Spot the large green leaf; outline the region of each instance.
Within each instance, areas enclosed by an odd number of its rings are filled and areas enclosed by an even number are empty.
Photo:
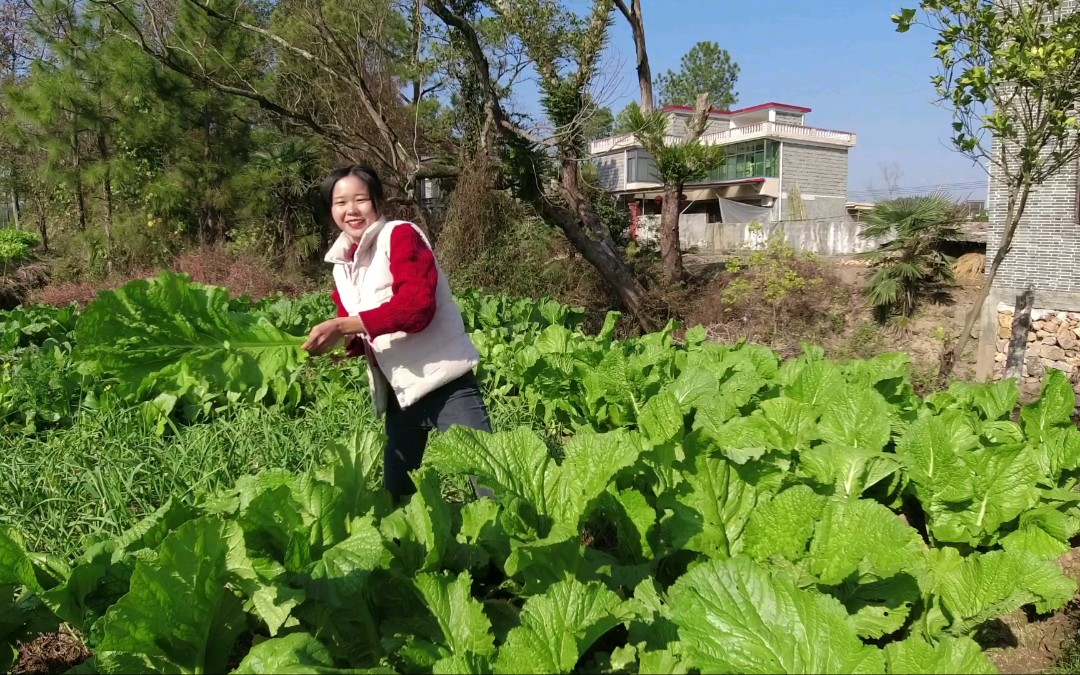
[[[385,547],[382,537],[370,516],[354,521],[349,537],[326,551],[300,580],[306,592],[306,600],[295,612],[307,625],[317,627],[317,636],[334,652],[346,656],[351,663],[376,663],[382,652],[380,637],[369,605],[371,579],[374,571],[390,566],[391,554]]]
[[[914,422],[897,443],[897,455],[907,464],[910,476],[916,484],[918,495],[925,508],[932,507],[939,502],[962,502],[972,497],[971,474],[968,464],[964,461],[964,453],[977,447],[978,441],[967,418],[961,413],[951,413],[943,415],[923,417]]]
[[[1062,371],[1052,368],[1047,370],[1040,399],[1035,402],[1024,406],[1020,412],[1025,432],[1034,439],[1039,439],[1052,427],[1069,423],[1070,417],[1076,407],[1076,396],[1066,376]]]
[[[22,539],[13,531],[0,526],[0,666],[6,671],[14,663],[16,656],[14,645],[17,640],[33,638],[37,631],[54,630],[58,622],[53,615],[34,595],[43,590],[33,561],[26,551]]]
[[[1036,458],[1030,448],[1023,446],[987,448],[964,456],[971,483],[972,498],[963,509],[949,508],[931,508],[931,527],[935,536],[941,540],[979,544],[996,539],[999,528],[1034,506],[1039,498],[1036,482],[1039,472]]]
[[[835,398],[846,386],[839,368],[835,364],[822,360],[816,360],[808,363],[802,367],[794,380],[783,392],[786,397],[809,406],[819,411],[823,410],[831,399]]]
[[[863,644],[849,624],[846,611],[834,598],[798,589],[782,576],[775,576],[750,559],[742,556],[723,561],[711,561],[695,567],[676,582],[669,593],[672,618],[678,626],[682,650],[688,663],[702,672],[721,673],[884,673],[883,654],[878,649]]]
[[[931,559],[931,570],[919,581],[925,593],[931,593],[939,598],[944,615],[942,624],[931,624],[931,637],[935,636],[938,626],[953,635],[964,635],[983,622],[1009,613],[1028,603],[1034,603],[1039,612],[1051,611],[1065,605],[1076,593],[1077,583],[1063,575],[1055,562],[1026,552],[996,550],[986,553],[976,553],[963,558],[953,549],[937,549]]]
[[[275,328],[265,317],[231,312],[226,289],[191,283],[186,276],[165,272],[155,279],[133,281],[114,291],[104,291],[82,311],[76,330],[79,357],[90,372],[115,375],[118,379],[118,393],[151,399],[158,393],[182,394],[193,389],[214,394],[239,396],[249,400],[260,400],[283,381],[290,381],[306,353],[298,347],[304,341]]]
[[[917,577],[925,565],[922,553],[923,543],[919,534],[886,507],[872,500],[830,500],[822,512],[815,529],[809,552],[810,570],[825,584],[838,584],[854,573],[870,574],[883,579],[903,572]]]
[[[819,424],[819,435],[822,440],[835,444],[879,452],[889,440],[891,432],[890,421],[890,408],[882,396],[874,389],[857,390],[852,387],[843,387],[823,403],[822,412]]]
[[[396,542],[394,546],[399,561],[403,569],[410,574],[420,571],[435,571],[439,568],[452,537],[450,508],[441,492],[441,484],[438,476],[433,470],[423,467],[413,474],[417,489],[406,506],[395,511],[382,520],[380,528],[388,540]]]
[[[780,492],[770,501],[754,510],[747,524],[745,552],[756,559],[763,561],[779,556],[795,562],[805,556],[816,525],[827,503],[827,499],[817,494],[808,486],[800,485]]]
[[[511,630],[499,651],[495,666],[495,673],[568,673],[572,671],[583,653],[603,635],[620,623],[623,617],[618,596],[597,582],[584,583],[571,579],[552,585],[544,594],[527,599],[520,618],[521,625]]]
[[[378,479],[382,464],[385,439],[384,434],[359,425],[346,442],[331,444],[327,451],[328,461],[317,472],[317,477],[341,490],[346,514],[350,518],[366,514],[377,506],[384,507],[389,504],[389,498]]]
[[[672,515],[662,524],[675,550],[687,549],[699,552],[713,558],[727,558],[743,549],[743,532],[757,501],[757,491],[741,478],[728,459],[700,456],[696,460],[694,471],[688,473],[679,494],[664,493],[660,506],[671,510]]]
[[[857,498],[865,491],[901,469],[901,465],[894,455],[875,450],[825,443],[800,453],[800,468],[818,484],[832,488],[835,494],[850,498]]]
[[[472,577],[466,572],[454,578],[446,574],[420,574],[413,582],[438,624],[447,654],[442,658],[448,662],[442,665],[450,666],[449,659],[456,659],[457,664],[468,665],[472,656],[490,657],[495,650],[490,620],[484,612],[482,604],[472,596]],[[436,667],[445,672],[456,672],[452,669]]]
[[[95,651],[97,666],[104,673],[156,672],[189,673],[224,672],[234,643],[245,627],[241,600],[227,586],[230,576],[228,561],[231,548],[243,547],[243,535],[238,526],[212,516],[187,522],[164,540],[156,558],[137,561],[129,592],[109,609],[102,621],[102,639]]]
[[[920,674],[953,673],[996,674],[998,671],[975,641],[967,637],[942,637],[933,646],[920,637],[914,636],[900,642],[891,643],[885,647],[887,672],[891,674]]]
[[[526,429],[490,434],[457,426],[431,444],[425,455],[425,462],[445,474],[476,474],[479,482],[492,487],[500,499],[515,498],[530,506],[542,520],[539,530],[542,537],[557,524],[575,532],[590,503],[602,494],[618,472],[634,463],[640,448],[626,441],[626,432],[577,435],[564,445],[565,458],[560,465],[553,460],[542,440],[534,433]]]
[[[236,675],[272,675],[282,673],[290,673],[318,675],[395,673],[391,668],[352,669],[335,668],[334,660],[328,649],[309,633],[293,633],[288,635],[263,641],[253,646],[236,669],[232,672]]]

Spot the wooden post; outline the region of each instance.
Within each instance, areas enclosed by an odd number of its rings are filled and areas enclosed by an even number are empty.
[[[1032,323],[1031,314],[1034,303],[1034,292],[1030,284],[1027,289],[1017,296],[1011,330],[1011,335],[1007,351],[1004,377],[1020,381],[1022,375],[1028,338]]]

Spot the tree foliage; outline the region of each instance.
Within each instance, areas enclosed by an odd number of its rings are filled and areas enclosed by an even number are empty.
[[[944,382],[970,338],[971,331],[1002,264],[1008,254],[1033,189],[1080,158],[1076,102],[1080,101],[1080,10],[1059,0],[923,0],[917,8],[903,9],[892,18],[901,33],[918,24],[936,34],[934,57],[940,69],[931,79],[942,103],[953,112],[952,140],[957,150],[980,163],[1005,193],[1006,213],[1000,242],[979,295],[968,314],[956,345],[943,353],[940,376]]]
[[[700,94],[707,93],[715,106],[724,109],[734,106],[738,99],[735,87],[739,75],[740,69],[727,50],[720,47],[718,43],[710,41],[696,43],[682,58],[678,72],[669,70],[659,76],[657,81],[660,101],[663,106],[672,105],[693,106]]]
[[[959,239],[961,235],[959,224],[961,217],[957,204],[945,194],[927,196],[903,197],[880,202],[866,217],[866,221],[859,233],[860,238],[886,241],[877,248],[863,255],[874,271],[867,282],[867,297],[884,319],[895,313],[908,318],[914,313],[920,296],[954,281],[952,266],[953,259],[942,250],[942,244]]]

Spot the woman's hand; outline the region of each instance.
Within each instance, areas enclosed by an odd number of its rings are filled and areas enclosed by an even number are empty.
[[[313,355],[321,355],[335,348],[344,336],[337,319],[333,319],[323,322],[317,325],[312,329],[306,342],[301,347]]]
[[[313,355],[321,355],[335,348],[344,336],[366,332],[362,321],[357,317],[346,317],[327,320],[315,326],[311,331],[307,340],[301,347]]]

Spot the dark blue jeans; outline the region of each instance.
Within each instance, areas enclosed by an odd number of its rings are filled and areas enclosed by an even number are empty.
[[[491,428],[488,412],[474,374],[470,372],[431,392],[407,408],[401,409],[392,393],[389,398],[385,424],[388,440],[384,454],[384,480],[386,488],[396,500],[415,492],[416,488],[408,474],[420,466],[431,429],[438,429],[443,433],[456,425],[489,432]],[[491,490],[478,485],[473,477],[473,487],[479,497],[493,497]]]

